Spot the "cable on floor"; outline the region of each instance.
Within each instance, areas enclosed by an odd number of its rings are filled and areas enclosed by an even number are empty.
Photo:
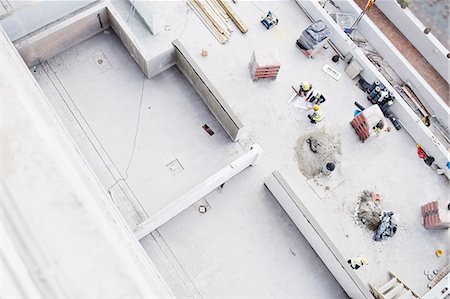
[[[128,171],[132,163],[134,156],[137,142],[137,138],[139,133],[140,122],[141,118],[141,113],[144,94],[145,80],[145,74],[143,74],[143,77],[141,89],[141,93],[139,103],[139,107],[137,120],[135,132],[133,141],[133,145],[129,160],[127,166],[125,170],[125,175],[124,177],[120,179],[115,181],[115,183],[108,188],[108,193],[110,193],[110,189],[117,185],[120,181],[124,181],[128,179]]]

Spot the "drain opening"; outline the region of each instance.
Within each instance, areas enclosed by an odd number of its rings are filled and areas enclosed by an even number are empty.
[[[211,136],[214,135],[214,131],[206,124],[201,127]]]

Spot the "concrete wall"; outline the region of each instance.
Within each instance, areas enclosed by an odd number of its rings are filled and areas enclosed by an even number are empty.
[[[239,136],[240,130],[243,126],[240,121],[231,109],[218,91],[209,80],[194,60],[188,53],[178,40],[174,40],[173,44],[176,50],[176,57],[177,65],[200,96],[213,114],[234,142],[235,141],[239,140]]]
[[[249,151],[231,163],[214,174],[191,190],[187,192],[150,218],[139,225],[135,231],[135,234],[138,239],[142,239],[156,229],[173,218],[227,181],[237,175],[248,167],[255,165],[257,161],[263,152],[261,148],[258,144],[254,144]]]
[[[148,78],[150,78],[166,70],[172,66],[176,64],[176,53],[175,49],[171,44],[168,49],[157,55],[148,59],[147,62]]]
[[[369,299],[373,298],[367,285],[363,283],[359,277],[355,274],[343,256],[338,250],[308,210],[303,204],[298,194],[296,194],[279,172],[275,171],[265,181],[266,186],[277,200],[314,250],[333,275],[350,298],[357,299]]]
[[[446,163],[450,160],[449,154],[447,150],[433,134],[422,122],[420,118],[416,115],[408,105],[363,53],[343,31],[321,6],[315,1],[303,1],[297,0],[297,2],[307,15],[314,20],[323,20],[332,33],[331,40],[340,52],[344,55],[351,53],[364,68],[360,75],[370,82],[377,80],[384,84],[390,91],[393,91],[397,100],[391,109],[399,118],[403,126],[415,141],[423,146],[427,153],[435,158],[438,165],[445,170],[445,175],[450,178],[450,170],[446,167]],[[448,123],[448,107],[447,110],[447,115],[445,123]]]
[[[147,59],[142,52],[143,48],[139,42],[134,34],[120,15],[111,4],[108,4],[107,9],[109,21],[111,24],[111,26],[122,42],[129,52],[132,57],[143,72],[148,78],[150,77],[147,66]]]
[[[395,71],[402,80],[412,88],[421,101],[430,112],[436,116],[443,126],[448,128],[448,121],[450,112],[449,108],[438,94],[432,88],[426,81],[413,67],[409,62],[366,15],[363,17],[358,25],[358,30],[368,39],[370,44],[374,47]],[[359,15],[362,10],[358,7],[354,1],[347,0],[337,2],[342,11]]]
[[[75,11],[93,3],[97,0],[85,0],[83,1],[29,1],[30,5],[25,5],[14,11],[14,13],[0,20],[0,24],[3,28],[11,40],[14,42],[28,34],[62,18],[63,17],[68,15]]]
[[[436,70],[447,82],[450,82],[450,76],[449,72],[450,68],[450,61],[447,57],[448,51],[437,39],[432,33],[427,34],[423,33],[426,26],[407,8],[403,10],[395,0],[378,0],[375,4],[389,19],[408,39],[415,47]]]
[[[105,5],[98,5],[79,14],[45,29],[36,31],[18,40],[14,43],[19,52],[27,65],[31,67],[49,59],[61,52],[101,32],[110,26]],[[103,28],[100,25],[98,14],[100,14]]]

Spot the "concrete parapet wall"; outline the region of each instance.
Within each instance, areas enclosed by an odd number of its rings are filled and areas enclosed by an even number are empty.
[[[375,4],[389,19],[425,58],[446,81],[450,83],[449,69],[450,71],[450,61],[447,57],[448,51],[432,33],[426,34],[424,32],[425,26],[408,8],[402,9],[396,0],[378,0]]]
[[[102,4],[93,7],[77,15],[58,23],[53,26],[46,27],[41,30],[36,31],[13,43],[29,68],[30,67],[39,64],[49,59],[75,45],[80,43],[110,27],[110,23],[107,14],[106,5]],[[99,17],[101,21],[100,25]]]
[[[299,196],[294,191],[283,177],[278,171],[274,171],[265,181],[265,185],[277,200],[311,246],[350,298],[357,299],[364,299],[373,298],[367,285],[355,274],[343,256],[328,237],[315,219],[302,202]]]
[[[368,39],[370,44],[374,47],[395,71],[400,78],[412,89],[431,114],[435,115],[442,125],[448,128],[448,122],[450,110],[442,99],[432,88],[427,82],[414,68],[409,62],[368,17],[364,16],[358,24],[358,30]],[[359,15],[362,10],[358,7],[354,1],[339,1],[339,5],[342,11]]]
[[[96,0],[84,0],[82,1],[29,1],[29,4],[19,8],[11,14],[0,20],[0,24],[13,42],[49,24],[61,19],[61,17],[66,16],[86,6],[96,2]]]
[[[238,141],[240,136],[240,131],[243,125],[231,109],[227,103],[218,91],[213,85],[194,60],[188,53],[178,40],[174,40],[173,44],[176,50],[176,59],[177,65],[200,96],[213,114],[226,131],[233,141]]]
[[[113,6],[109,4],[107,7],[108,18],[112,28],[137,64],[148,78],[149,74],[147,66],[147,59],[143,53],[142,45],[138,41],[134,34]]]
[[[434,157],[436,164],[445,170],[445,175],[450,179],[450,170],[446,167],[446,163],[450,160],[449,154],[447,150],[412,110],[399,94],[394,89],[387,80],[367,58],[365,55],[344,32],[325,10],[315,1],[303,1],[297,0],[297,2],[309,17],[315,20],[322,20],[332,32],[331,40],[338,50],[344,55],[351,53],[356,60],[365,68],[361,73],[362,77],[369,82],[378,81],[385,85],[389,90],[393,92],[397,100],[391,108],[394,113],[398,116],[403,126],[415,141],[421,144],[428,154]],[[447,125],[449,117],[448,107],[443,112],[443,122]],[[340,4],[347,1],[343,1],[338,3]]]

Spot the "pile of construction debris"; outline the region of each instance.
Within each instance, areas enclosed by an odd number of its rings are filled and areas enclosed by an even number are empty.
[[[361,224],[374,233],[373,239],[376,241],[380,241],[386,238],[391,237],[396,233],[398,220],[392,211],[383,211],[379,205],[381,198],[377,193],[365,190],[359,196],[356,208],[355,215],[356,221]]]
[[[309,180],[319,175],[326,164],[331,162],[336,165],[339,163],[341,152],[341,143],[338,137],[328,132],[326,128],[321,128],[305,135],[299,138],[296,145],[295,150],[299,169],[305,177],[306,176]]]

